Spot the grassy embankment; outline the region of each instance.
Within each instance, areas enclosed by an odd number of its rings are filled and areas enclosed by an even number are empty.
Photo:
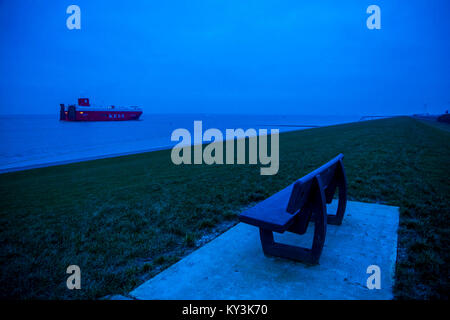
[[[280,170],[276,176],[260,176],[259,165],[174,166],[170,160],[170,150],[4,174],[0,175],[0,194],[2,201],[0,211],[0,271],[0,298],[98,298],[111,293],[126,293],[148,278],[174,262],[198,244],[200,238],[222,228],[228,222],[236,221],[236,214],[244,207],[269,196],[341,152],[345,154],[345,163],[348,179],[350,200],[377,202],[400,206],[401,212],[395,294],[397,298],[449,298],[449,202],[450,132],[429,125],[409,118],[396,118],[349,124],[285,133],[280,136]],[[66,290],[66,267],[72,264],[80,265],[82,272],[82,290]]]

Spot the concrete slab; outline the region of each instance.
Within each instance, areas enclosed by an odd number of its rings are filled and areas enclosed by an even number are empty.
[[[138,299],[313,299],[392,299],[393,279],[397,246],[397,231],[399,220],[399,211],[397,207],[356,202],[348,202],[346,214],[342,226],[328,226],[326,241],[319,265],[311,266],[279,258],[265,256],[261,249],[258,228],[240,223],[215,239],[132,291],[130,295]],[[307,234],[303,236],[289,233],[274,235],[277,241],[309,247],[312,242],[313,225],[310,225]],[[369,276],[366,269],[371,265],[378,265],[381,270],[381,289],[367,289],[366,282]],[[334,202],[329,209],[335,208]]]

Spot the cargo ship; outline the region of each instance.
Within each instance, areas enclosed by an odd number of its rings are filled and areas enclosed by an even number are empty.
[[[118,107],[113,105],[106,107],[97,107],[91,106],[88,98],[78,98],[78,105],[68,105],[60,104],[60,120],[65,121],[115,121],[138,120],[142,114],[142,109],[136,106],[126,107]]]

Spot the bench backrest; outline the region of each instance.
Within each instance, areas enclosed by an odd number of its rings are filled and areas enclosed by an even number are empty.
[[[336,172],[336,168],[341,165],[341,162],[343,158],[343,154],[339,154],[339,155],[317,169],[311,172],[303,177],[299,179],[294,183],[287,207],[287,212],[293,214],[299,211],[304,205],[308,199],[311,188],[312,185],[316,176],[320,175],[321,180],[323,189],[325,189],[328,187],[335,177]]]

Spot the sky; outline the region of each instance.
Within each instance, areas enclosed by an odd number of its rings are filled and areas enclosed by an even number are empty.
[[[237,113],[250,114],[385,115],[423,113],[441,113],[450,108],[450,0],[418,1],[410,0],[388,1],[370,0],[340,1],[270,0],[100,1],[0,0],[0,114],[49,114],[58,112],[60,103],[75,103],[78,97],[90,97],[92,105],[139,105],[148,113]],[[381,10],[381,30],[369,30],[366,25],[368,5],[377,4]],[[66,9],[73,3],[81,8],[81,30],[68,30]]]

